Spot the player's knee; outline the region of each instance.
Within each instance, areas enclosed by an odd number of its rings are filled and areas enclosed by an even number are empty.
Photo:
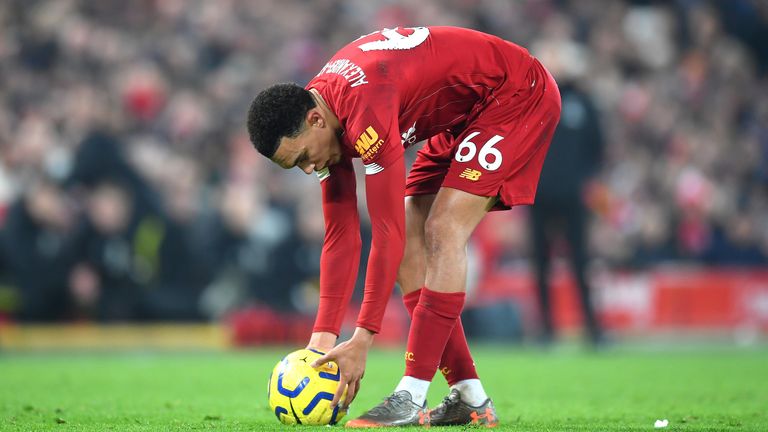
[[[455,248],[463,250],[466,245],[466,241],[461,234],[462,230],[455,226],[456,221],[451,217],[436,215],[432,215],[425,221],[425,242],[427,255],[433,255],[442,251],[447,251]]]
[[[406,254],[403,258],[399,267],[396,280],[404,294],[405,294],[421,287],[424,281],[424,259],[423,255],[420,257]]]
[[[404,265],[401,261],[401,264],[398,270],[397,276],[396,279],[397,284],[402,288],[404,283],[407,283],[409,279],[408,274],[409,276],[409,272],[405,268],[404,270]]]

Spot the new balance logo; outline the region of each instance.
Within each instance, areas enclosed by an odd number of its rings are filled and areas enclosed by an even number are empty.
[[[466,168],[460,175],[459,178],[464,178],[471,181],[477,181],[480,177],[482,174],[482,172],[470,168]]]

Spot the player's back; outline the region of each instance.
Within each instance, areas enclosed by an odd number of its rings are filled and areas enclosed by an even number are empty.
[[[354,124],[353,110],[370,109],[381,123],[388,123],[387,116],[394,117],[399,125],[383,125],[385,129],[398,128],[406,146],[461,124],[492,99],[495,91],[503,87],[508,89],[523,85],[526,72],[533,60],[526,49],[497,37],[472,30],[453,27],[420,27],[412,28],[387,29],[364,36],[342,48],[326,65],[308,87],[332,87],[329,97],[343,123],[350,114],[350,122]]]
[[[402,52],[392,52],[387,56],[391,65],[397,67],[397,76],[391,78],[397,82],[401,121],[410,125],[414,122],[423,122],[427,128],[415,128],[425,138],[446,128],[446,124],[454,125],[464,120],[485,104],[495,91],[504,86],[518,87],[523,84],[525,73],[533,59],[526,49],[491,35],[467,29],[450,27],[429,27],[430,35],[421,46],[415,48],[404,57]]]

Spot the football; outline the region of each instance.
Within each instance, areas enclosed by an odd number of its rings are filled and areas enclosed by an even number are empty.
[[[330,405],[339,383],[340,373],[338,366],[332,362],[327,363],[316,369],[312,368],[310,364],[325,353],[311,349],[302,349],[290,353],[277,363],[269,379],[268,396],[270,408],[278,419],[285,424],[330,425],[335,424],[346,415],[346,410],[341,410],[338,406],[332,410]],[[341,400],[346,397],[346,390]]]

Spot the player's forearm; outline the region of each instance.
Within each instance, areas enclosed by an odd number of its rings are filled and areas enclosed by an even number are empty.
[[[358,225],[350,222],[348,226],[328,229],[321,257],[320,288],[318,311],[313,330],[315,332],[328,332],[338,335],[348,305],[354,289],[360,257],[361,242]]]
[[[374,241],[368,263],[364,296],[357,323],[358,327],[364,328],[376,333],[380,332],[385,310],[395,284],[397,272],[403,253],[404,239],[397,235],[387,236],[385,240]]]
[[[382,172],[366,177],[366,192],[368,199],[368,207],[372,228],[372,245],[367,267],[364,297],[357,325],[376,333],[380,331],[385,309],[395,284],[398,268],[404,252],[405,240],[405,212],[404,208],[405,168],[401,157]]]

